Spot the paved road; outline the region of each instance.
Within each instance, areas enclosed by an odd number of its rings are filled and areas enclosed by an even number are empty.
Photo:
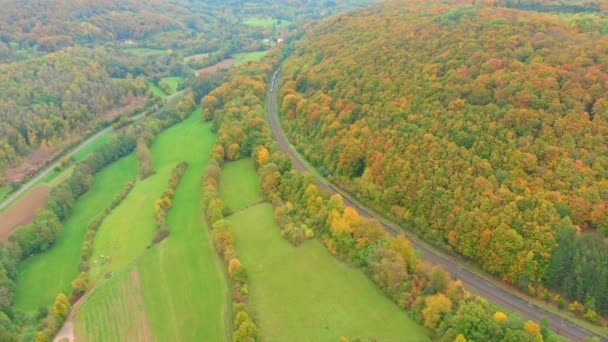
[[[41,180],[54,170],[55,168],[63,158],[59,158],[61,159],[51,164],[38,173],[26,183],[20,187],[17,191],[12,194],[4,201],[0,205],[0,211],[7,207],[16,199],[24,193],[28,191]],[[98,138],[113,131],[113,127],[109,126],[96,133],[75,147],[64,156],[70,158],[89,145]],[[131,117],[132,121],[140,120],[148,112],[144,112],[135,116]]]
[[[395,224],[390,226],[383,223],[383,227],[390,235],[404,234],[420,253],[423,259],[434,264],[440,265],[454,277],[460,279],[467,290],[502,306],[511,311],[517,312],[534,321],[539,322],[542,316],[548,316],[550,323],[550,328],[559,335],[575,341],[582,341],[586,337],[597,335],[566,320],[552,314],[509,291],[493,284],[467,269],[466,265],[462,264],[445,253],[439,252],[431,248],[413,234],[406,231]],[[267,114],[273,135],[281,147],[291,158],[296,168],[301,171],[310,171],[299,155],[290,144],[280,125],[275,108],[277,81],[280,76],[280,70],[277,70],[273,76],[272,83],[268,95]],[[363,205],[343,190],[328,181],[318,178],[317,182],[320,187],[332,193],[338,193],[342,194],[346,205],[353,207],[364,217],[372,217],[370,209]],[[602,341],[608,341],[603,337]],[[349,196],[352,200],[345,198]]]

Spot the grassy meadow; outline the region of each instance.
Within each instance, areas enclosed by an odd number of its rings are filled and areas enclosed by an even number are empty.
[[[1,186],[0,189],[0,200],[4,199],[7,195],[10,192],[11,188],[10,186]]]
[[[249,277],[251,311],[259,326],[263,341],[338,341],[341,336],[366,340],[374,338],[381,341],[429,341],[424,329],[411,320],[405,312],[383,295],[361,271],[338,261],[316,240],[307,241],[297,248],[281,237],[279,229],[273,219],[274,211],[270,204],[265,203],[253,206],[227,217],[232,223],[236,250],[242,264],[246,267]],[[235,203],[240,195],[235,188],[241,188],[241,194],[255,191],[244,187],[257,186],[258,177],[249,160],[226,164],[220,182],[226,203]],[[241,206],[254,204],[259,198],[252,198]],[[256,182],[242,182],[246,178],[256,180]]]
[[[271,28],[274,24],[277,29],[288,27],[291,23],[290,21],[270,18],[251,17],[244,19],[243,23],[250,26],[256,27]]]
[[[127,48],[122,51],[141,57],[146,57],[164,54],[168,52],[165,50],[160,49],[140,48]]]
[[[170,89],[172,94],[176,93],[179,85],[185,81],[180,77],[173,76],[171,77],[166,77],[162,78],[162,82],[163,82],[168,85]]]
[[[237,66],[245,63],[251,61],[259,61],[266,55],[267,51],[253,51],[255,52],[250,52],[236,53],[231,56],[237,60],[235,64]]]
[[[69,294],[71,281],[75,279],[78,274],[78,264],[80,260],[80,250],[89,222],[108,206],[129,180],[136,178],[136,161],[133,154],[112,164],[97,174],[90,192],[82,197],[75,206],[72,215],[63,223],[61,232],[55,245],[45,252],[26,259],[18,267],[17,288],[14,304],[15,308],[28,312],[36,310],[40,306],[50,306],[59,292]]]
[[[160,88],[153,83],[148,81],[148,87],[152,93],[153,95],[158,97],[163,98],[167,97],[167,94]]]
[[[251,159],[241,159],[241,160],[225,164],[222,171],[220,193],[221,197],[224,201],[224,205],[233,211],[241,210],[259,201],[262,197],[261,189],[258,185],[259,182],[255,168]]]
[[[87,298],[82,307],[82,311],[88,311],[87,315],[79,315],[75,321],[76,329],[75,337],[79,340],[100,341],[113,341],[118,336],[123,336],[125,341],[151,341],[150,323],[147,317],[143,299],[140,279],[137,269],[117,274],[106,282],[100,284],[93,296]]]
[[[151,336],[160,341],[197,340],[224,341],[227,336],[226,320],[227,288],[222,267],[210,244],[209,232],[202,219],[200,208],[200,176],[209,159],[210,151],[215,139],[208,124],[200,123],[200,110],[196,110],[188,119],[160,134],[151,148],[156,174],[137,184],[128,197],[106,220],[100,229],[95,244],[93,259],[99,261],[91,273],[101,278],[110,272],[118,277],[129,278],[123,274],[137,273],[144,309],[131,315],[145,321]],[[89,340],[142,340],[130,335],[123,329],[121,321],[113,318],[119,314],[120,306],[106,308],[113,297],[112,291],[102,291],[106,285],[102,282],[99,290],[94,292],[77,313],[75,321],[76,335]],[[190,165],[177,189],[172,208],[168,216],[170,236],[157,245],[147,249],[154,235],[153,207],[155,201],[165,189],[170,173],[179,161],[186,161]],[[119,296],[123,302],[129,301],[129,291],[125,290]],[[91,325],[92,320],[101,322],[99,329]],[[100,263],[101,253],[111,258]],[[124,288],[117,279],[116,288]]]

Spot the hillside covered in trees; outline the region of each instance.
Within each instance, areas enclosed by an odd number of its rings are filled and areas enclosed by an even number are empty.
[[[42,153],[47,158],[78,137],[93,131],[101,123],[113,119],[123,107],[132,108],[141,103],[149,88],[144,79],[156,84],[164,77],[194,78],[195,70],[215,64],[237,52],[267,50],[270,39],[291,28],[280,30],[275,27],[255,27],[244,23],[244,19],[253,16],[270,16],[271,20],[298,23],[330,15],[346,9],[365,5],[369,1],[335,1],[330,4],[320,1],[297,1],[281,4],[261,0],[244,3],[239,1],[217,1],[195,2],[182,0],[170,1],[157,0],[145,1],[122,0],[80,1],[53,0],[47,1],[0,0],[0,76],[0,185],[18,183],[40,165],[23,164],[25,158],[35,159],[35,153]],[[15,173],[6,171],[19,168]],[[197,58],[186,59],[189,55]]]
[[[334,17],[312,30],[283,65],[283,81],[280,91],[282,121],[293,142],[312,163],[362,199],[427,238],[480,264],[484,269],[533,294],[564,304],[562,297],[576,302],[571,311],[597,322],[597,313],[608,314],[608,151],[608,58],[607,19],[601,12],[569,14],[536,13],[502,7],[453,3],[429,6],[424,2],[391,1],[382,5]]]

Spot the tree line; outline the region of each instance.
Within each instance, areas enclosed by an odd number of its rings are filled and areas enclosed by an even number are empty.
[[[408,3],[390,3],[330,19],[311,31],[283,66],[284,81],[280,90],[282,122],[291,140],[313,165],[368,204],[432,242],[479,264],[483,269],[529,293],[563,306],[575,300],[584,305],[583,315],[593,322],[598,313],[608,315],[606,244],[604,240],[608,233],[608,145],[604,144],[608,125],[606,56],[608,45],[601,25],[608,19],[602,14],[589,14],[590,25],[579,15],[553,15],[496,7],[458,5],[418,7]],[[577,237],[565,247],[561,236]]]

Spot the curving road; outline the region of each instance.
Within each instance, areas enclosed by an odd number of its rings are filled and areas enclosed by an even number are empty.
[[[574,341],[583,341],[585,337],[598,336],[588,330],[532,304],[525,299],[501,287],[495,285],[471,271],[463,264],[454,259],[447,254],[434,249],[411,233],[395,224],[386,224],[382,218],[378,217],[384,228],[390,235],[404,234],[420,253],[423,259],[434,264],[440,265],[454,277],[460,279],[467,290],[506,308],[511,311],[518,312],[527,318],[537,322],[544,316],[549,317],[550,327],[555,333]],[[280,69],[274,73],[267,97],[267,115],[272,132],[281,149],[290,156],[296,168],[301,171],[310,172],[314,174],[289,142],[280,124],[276,110],[276,93],[277,81],[280,77]],[[317,185],[333,194],[338,193],[343,196],[345,204],[355,208],[363,217],[373,217],[371,210],[335,185],[317,176]],[[608,342],[607,338],[601,338],[601,341]]]

